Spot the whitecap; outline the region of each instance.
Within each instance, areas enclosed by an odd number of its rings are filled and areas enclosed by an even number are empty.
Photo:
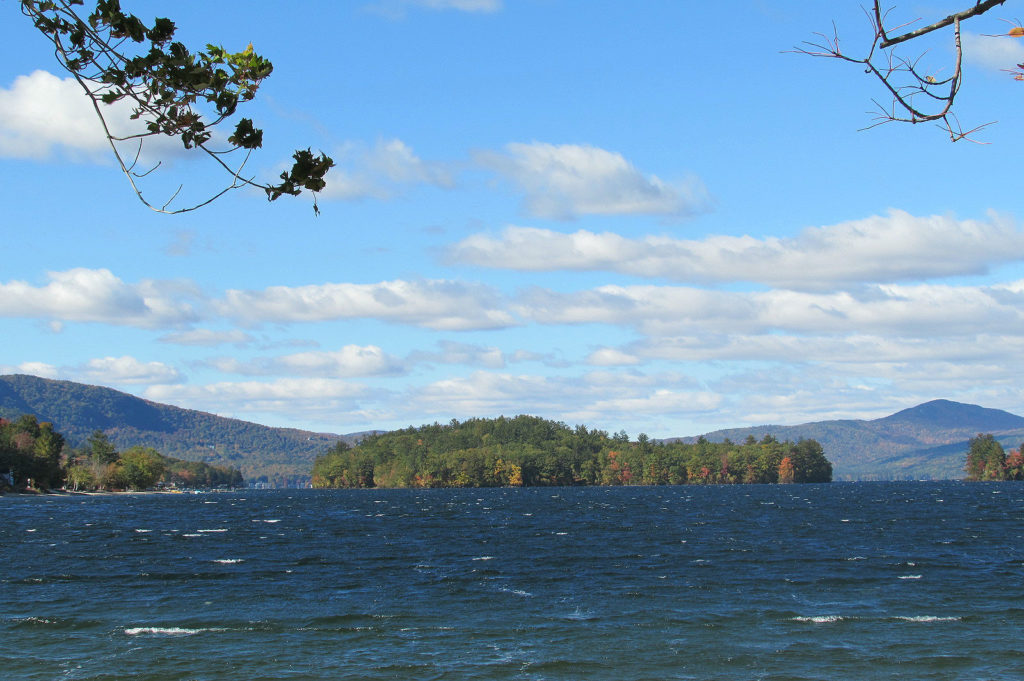
[[[472,558],[473,561],[487,561],[492,560],[495,558],[493,556],[489,556],[485,555],[486,556],[481,556]]]
[[[218,528],[214,529],[200,529],[196,532],[203,533],[223,533],[228,531],[227,528]]]
[[[244,562],[244,559],[232,558],[230,559],[213,559],[212,562],[222,564],[235,564]]]
[[[904,580],[917,580],[922,578],[922,575],[918,574],[916,575],[910,574],[912,575],[902,575],[898,577],[899,579]]]
[[[209,630],[178,627],[136,627],[134,628],[125,628],[124,633],[130,636],[146,635],[181,636],[190,636]]]
[[[920,622],[924,623],[935,622],[956,621],[960,621],[961,618],[956,616],[896,616],[892,619],[911,622]]]
[[[149,533],[153,531],[149,529],[148,529],[136,528],[134,531],[137,533]]]
[[[843,617],[836,615],[821,615],[819,616],[798,616],[791,619],[794,621],[800,622],[821,623],[832,623],[840,621],[844,619]]]
[[[184,534],[180,534],[180,536],[185,537],[202,537],[203,535],[195,533],[182,533]]]

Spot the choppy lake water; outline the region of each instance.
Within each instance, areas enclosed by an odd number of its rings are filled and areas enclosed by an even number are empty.
[[[0,675],[9,680],[80,680],[475,679],[833,679],[1024,679],[1020,634],[1024,629],[1024,485],[1013,483],[835,483],[830,485],[446,490],[258,491],[197,495],[0,497]]]

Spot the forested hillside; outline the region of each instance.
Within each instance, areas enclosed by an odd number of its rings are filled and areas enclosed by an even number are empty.
[[[97,430],[103,431],[117,448],[125,449],[136,446],[152,447],[166,456],[238,468],[248,481],[264,478],[279,485],[308,479],[309,470],[315,457],[339,439],[337,435],[270,427],[148,401],[108,388],[23,375],[0,375],[0,416],[13,421],[24,414],[32,414],[42,422],[51,422],[73,448],[82,445]]]
[[[530,416],[518,416],[513,418],[479,419],[405,429],[368,437],[355,448],[341,442],[315,461],[311,474],[316,487],[489,487],[496,486],[718,484],[796,482],[826,482],[832,479],[832,468],[817,441],[780,442],[769,436],[757,441],[751,438],[742,444],[709,442],[704,438],[692,444],[654,442],[642,434],[633,442],[624,432],[616,435]]]

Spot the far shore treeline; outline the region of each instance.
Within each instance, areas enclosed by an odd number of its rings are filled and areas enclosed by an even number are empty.
[[[596,485],[637,485],[831,482],[833,470],[818,441],[780,442],[769,435],[758,441],[751,436],[743,443],[713,443],[701,437],[694,443],[659,443],[642,434],[633,442],[625,432],[614,434],[528,416],[516,416],[429,425],[367,436],[355,448],[341,441],[313,462],[312,486],[323,488],[362,487],[473,487]]]
[[[244,484],[241,472],[237,469],[178,459],[162,455],[152,447],[134,446],[119,452],[102,431],[96,431],[82,448],[73,448],[67,445],[63,436],[48,422],[39,422],[35,416],[26,415],[14,420],[0,419],[0,492],[5,487],[16,490],[120,491],[149,489],[161,484],[169,487],[198,488],[237,487]]]

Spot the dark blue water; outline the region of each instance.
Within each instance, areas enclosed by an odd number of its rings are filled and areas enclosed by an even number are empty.
[[[818,486],[775,486],[382,491],[264,491],[199,495],[0,497],[0,677],[18,680],[507,679],[1024,679],[1020,637],[1024,627],[1024,484],[838,483]]]

